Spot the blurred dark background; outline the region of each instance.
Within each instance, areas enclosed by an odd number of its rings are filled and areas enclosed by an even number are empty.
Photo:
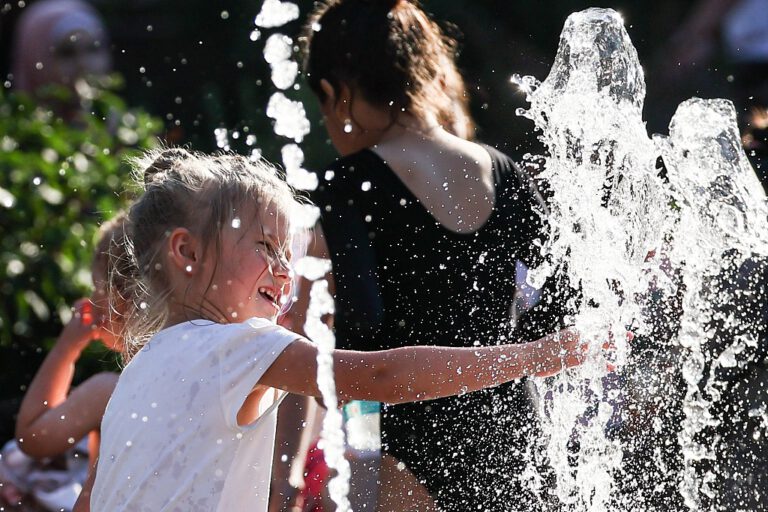
[[[111,37],[114,68],[125,77],[126,86],[122,93],[129,105],[140,105],[166,121],[168,139],[204,150],[215,149],[214,128],[222,126],[235,131],[246,127],[259,138],[257,144],[270,157],[279,145],[271,140],[269,120],[264,116],[265,103],[274,89],[261,53],[265,38],[275,30],[260,30],[261,37],[253,42],[249,36],[255,27],[253,21],[262,1],[140,0],[129,2],[91,0],[104,18]],[[515,109],[526,104],[508,80],[513,72],[545,78],[557,48],[559,33],[567,14],[593,6],[610,7],[620,12],[645,67],[648,86],[646,113],[650,131],[663,132],[676,104],[691,96],[732,96],[733,83],[728,81],[728,60],[716,47],[704,64],[683,65],[678,73],[670,73],[670,61],[687,50],[675,42],[702,2],[690,0],[620,0],[598,4],[580,1],[523,2],[454,0],[424,0],[423,5],[461,42],[459,62],[472,96],[472,110],[479,127],[479,137],[485,141],[510,147],[510,152],[530,150],[529,121],[515,117]],[[0,10],[0,73],[7,77],[14,23],[27,4],[23,1],[5,3]],[[305,145],[309,166],[320,166],[334,155],[317,124]],[[293,97],[306,100],[312,122],[318,119],[308,90],[294,91]],[[277,30],[295,37],[301,25],[301,19]],[[310,10],[313,2],[299,1],[303,16]]]
[[[678,102],[693,96],[733,98],[745,116],[751,102],[740,87],[740,66],[725,50],[720,36],[718,8],[728,9],[733,1],[649,0],[619,0],[598,5],[583,1],[513,2],[505,0],[424,0],[423,5],[460,42],[459,66],[466,78],[479,139],[500,147],[518,160],[527,152],[540,152],[530,121],[516,116],[515,109],[526,106],[524,98],[508,80],[513,73],[545,79],[555,54],[560,30],[569,13],[594,6],[614,8],[622,14],[645,69],[648,90],[645,109],[649,132],[664,132]],[[255,144],[268,159],[279,163],[280,147],[288,141],[272,135],[271,121],[265,116],[266,101],[275,90],[262,54],[265,38],[278,30],[295,38],[313,2],[299,1],[302,18],[278,29],[260,29],[256,38],[254,19],[261,6],[261,0],[216,1],[202,0],[94,0],[90,2],[104,18],[110,37],[114,70],[124,78],[124,86],[117,92],[128,106],[140,107],[163,121],[162,136],[168,142],[206,151],[217,150],[214,129],[227,128],[233,151],[247,152],[246,135],[255,135]],[[47,333],[18,340],[0,340],[0,442],[12,436],[13,416],[25,387],[44,356]],[[299,88],[288,92],[289,97],[303,100],[313,129],[303,143],[307,168],[318,169],[336,156],[321,126],[319,112],[310,91],[299,82]],[[32,1],[0,2],[0,73],[6,89],[12,86],[11,51],[14,28],[19,17]],[[706,10],[712,11],[717,23],[707,23]],[[50,334],[62,328],[52,317]],[[96,357],[107,365],[114,365],[114,358]]]

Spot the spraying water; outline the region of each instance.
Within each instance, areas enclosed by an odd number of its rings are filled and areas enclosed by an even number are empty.
[[[519,113],[535,122],[547,151],[542,178],[550,185],[554,198],[548,220],[553,233],[543,250],[547,262],[530,273],[530,283],[538,286],[558,268],[566,269],[572,283],[580,289],[580,298],[572,300],[573,318],[569,319],[596,350],[589,364],[550,380],[537,381],[542,419],[547,440],[546,455],[555,472],[557,497],[567,510],[635,509],[615,495],[623,471],[624,446],[608,433],[616,392],[605,375],[605,361],[598,351],[602,341],[614,334],[618,364],[627,361],[629,348],[622,334],[630,326],[639,335],[651,336],[653,312],[647,309],[650,289],[670,299],[682,293],[681,327],[675,339],[684,353],[683,378],[687,388],[682,408],[685,418],[678,434],[682,471],[677,478],[685,504],[693,511],[718,503],[711,484],[717,477],[717,464],[698,464],[714,458],[716,436],[707,429],[718,425],[710,410],[720,394],[716,369],[724,364],[735,366],[745,344],[757,344],[756,335],[740,337],[718,354],[705,347],[716,334],[708,327],[717,318],[717,304],[727,304],[727,288],[714,285],[727,269],[740,269],[750,257],[768,254],[765,196],[741,148],[733,106],[725,100],[690,100],[680,106],[670,125],[670,136],[649,138],[642,117],[645,88],[643,72],[620,16],[610,9],[591,9],[570,15],[563,30],[555,62],[547,79],[540,85],[533,77],[512,77],[526,93],[531,108]],[[751,332],[746,318],[731,314],[728,333]],[[666,167],[666,177],[656,164],[661,155]]]
[[[308,337],[316,343],[318,350],[317,360],[318,368],[317,381],[326,410],[322,426],[319,445],[323,450],[327,466],[336,473],[329,483],[329,495],[336,505],[338,512],[352,511],[348,496],[349,492],[350,466],[344,456],[345,440],[342,415],[339,410],[333,371],[332,353],[335,347],[335,338],[332,331],[323,321],[324,316],[334,312],[333,298],[328,291],[328,283],[323,277],[330,269],[330,261],[305,256],[297,262],[294,270],[312,283],[304,330]],[[267,38],[263,53],[266,62],[270,65],[272,82],[278,90],[269,98],[266,115],[274,121],[273,129],[276,135],[294,140],[283,147],[281,153],[288,183],[300,190],[314,190],[318,184],[316,175],[303,168],[304,154],[298,145],[311,130],[303,104],[288,98],[285,92],[294,86],[298,73],[298,65],[293,58],[294,42],[289,36],[276,32]],[[295,3],[276,0],[265,0],[259,13],[254,20],[257,27],[264,28],[279,27],[299,17],[299,8]],[[312,205],[306,205],[291,213],[297,229],[309,229],[315,226],[320,214],[319,209]],[[260,33],[257,28],[251,35],[251,39],[259,39]]]
[[[729,101],[692,99],[680,105],[670,124],[670,137],[656,140],[669,170],[670,190],[680,206],[679,215],[671,231],[674,242],[667,253],[673,266],[682,269],[683,311],[678,341],[687,351],[683,364],[683,377],[687,387],[683,407],[685,417],[679,437],[684,460],[680,490],[687,506],[692,510],[715,509],[721,500],[713,483],[718,480],[716,459],[718,440],[712,433],[712,427],[719,427],[719,420],[712,415],[710,408],[721,400],[723,383],[718,380],[718,368],[738,366],[746,345],[756,346],[759,342],[756,318],[743,318],[739,311],[724,316],[722,304],[738,300],[735,290],[720,285],[722,274],[730,269],[740,270],[751,257],[768,255],[768,210],[762,188],[742,149],[733,106]],[[711,342],[718,334],[714,327],[719,320],[725,320],[727,330],[732,333],[725,348]],[[701,466],[700,461],[716,461]],[[727,277],[736,278],[732,270]]]

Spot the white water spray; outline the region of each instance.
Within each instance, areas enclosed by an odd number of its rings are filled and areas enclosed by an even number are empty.
[[[323,277],[330,269],[330,261],[305,256],[296,263],[295,272],[313,282],[304,330],[306,334],[318,347],[318,384],[326,409],[321,432],[319,445],[323,450],[326,463],[336,474],[328,484],[329,494],[336,505],[337,512],[351,512],[349,495],[350,466],[345,457],[345,440],[342,415],[339,411],[333,370],[332,354],[335,348],[335,338],[332,331],[322,320],[326,315],[333,314],[334,308],[333,298],[328,291],[328,283]],[[288,183],[297,189],[314,190],[318,184],[316,176],[303,168],[304,154],[298,145],[311,130],[303,104],[288,98],[284,92],[294,87],[298,72],[298,65],[293,58],[295,42],[287,35],[275,33],[267,37],[263,54],[266,61],[270,65],[272,82],[280,91],[273,93],[268,102],[266,113],[268,117],[274,120],[274,131],[276,135],[291,139],[296,143],[289,143],[282,147],[281,153]],[[295,3],[276,0],[265,0],[254,24],[263,28],[279,27],[298,18],[300,10]],[[291,214],[296,228],[309,229],[315,226],[320,214],[319,209],[312,205],[305,205]]]
[[[519,113],[533,120],[548,151],[542,176],[552,188],[554,198],[548,220],[553,233],[544,249],[546,263],[531,273],[531,284],[539,284],[558,267],[567,269],[571,282],[581,290],[580,301],[572,300],[575,314],[571,322],[591,344],[593,356],[587,364],[551,380],[537,381],[544,427],[547,438],[546,454],[556,474],[556,495],[567,510],[614,511],[620,502],[613,492],[622,473],[623,446],[605,434],[614,411],[605,387],[605,364],[598,347],[611,335],[615,336],[618,364],[626,361],[629,348],[622,335],[630,325],[639,335],[650,335],[646,298],[652,287],[669,297],[683,289],[682,326],[677,340],[686,352],[683,377],[688,387],[683,408],[686,417],[679,436],[684,466],[680,488],[687,506],[694,511],[702,508],[701,493],[712,493],[708,485],[715,476],[701,475],[696,461],[712,458],[714,438],[701,437],[713,423],[709,408],[717,398],[718,386],[712,371],[721,359],[702,348],[712,334],[705,329],[713,311],[711,281],[724,270],[723,254],[736,249],[729,262],[737,269],[751,254],[768,255],[765,196],[740,146],[733,108],[726,100],[691,100],[681,105],[671,124],[669,137],[649,138],[641,116],[645,91],[643,72],[619,14],[609,9],[591,9],[570,15],[563,30],[556,59],[548,78],[541,84],[531,77],[512,77],[530,101],[530,109]],[[655,164],[661,155],[668,169],[668,182],[661,175]],[[669,266],[682,273],[682,283],[671,280]],[[739,350],[732,350],[725,356],[737,358]]]

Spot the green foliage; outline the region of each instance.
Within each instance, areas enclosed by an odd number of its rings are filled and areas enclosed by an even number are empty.
[[[57,107],[44,107],[25,95],[0,91],[0,276],[0,351],[7,354],[12,346],[19,352],[39,353],[53,342],[67,318],[73,301],[90,293],[90,267],[94,238],[98,225],[126,205],[127,197],[124,191],[130,180],[130,171],[124,159],[138,150],[153,147],[163,124],[141,111],[129,110],[121,99],[110,90],[85,88],[87,99],[74,96],[64,89],[48,91],[46,104]],[[2,366],[15,372],[21,370],[4,359]],[[58,112],[68,112],[66,122]],[[3,380],[10,378],[5,372]]]

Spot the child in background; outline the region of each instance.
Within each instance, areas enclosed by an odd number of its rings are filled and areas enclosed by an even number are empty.
[[[87,474],[89,466],[88,459],[95,463],[98,447],[98,430],[108,400],[117,380],[117,375],[107,371],[93,376],[72,389],[75,364],[91,341],[98,339],[111,350],[122,351],[120,316],[109,310],[107,298],[111,287],[113,295],[121,295],[125,283],[114,270],[124,264],[124,214],[120,213],[100,228],[91,268],[95,294],[89,299],[81,299],[75,304],[73,314],[35,376],[23,399],[16,424],[16,441],[9,442],[3,449],[0,459],[0,479],[3,483],[0,505],[23,506],[33,510],[71,510]],[[58,465],[56,458],[63,458]]]
[[[253,163],[236,155],[208,156],[179,149],[152,151],[137,163],[145,189],[130,210],[128,239],[138,272],[136,301],[125,330],[130,359],[111,398],[102,423],[101,452],[89,504],[96,511],[145,510],[267,510],[277,406],[285,391],[317,397],[317,349],[313,344],[275,323],[290,296],[293,224],[292,217],[300,205],[289,186],[264,162]],[[587,349],[574,333],[565,331],[528,343],[487,347],[457,348],[421,346],[374,352],[334,351],[333,358],[337,393],[342,400],[359,399],[393,403],[423,400],[475,391],[528,375],[550,375],[583,362]]]

